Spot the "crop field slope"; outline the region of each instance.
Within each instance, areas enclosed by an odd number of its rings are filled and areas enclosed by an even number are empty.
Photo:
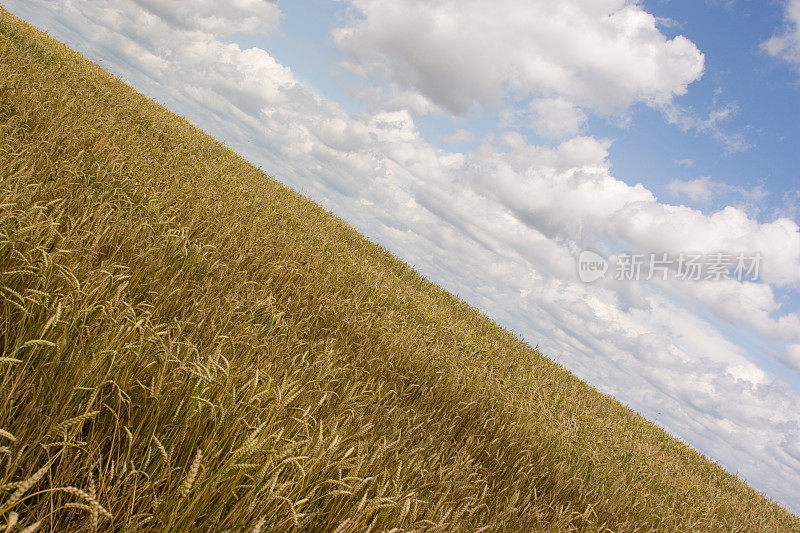
[[[800,520],[613,399],[597,392],[310,201],[289,190],[199,130],[57,42],[0,9],[0,530],[11,531],[339,531],[799,531]]]

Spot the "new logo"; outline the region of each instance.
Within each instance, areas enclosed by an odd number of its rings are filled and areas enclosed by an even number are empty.
[[[589,283],[593,282],[604,277],[608,269],[608,263],[605,258],[594,252],[585,250],[580,253],[578,260],[578,272],[579,278],[582,282]]]

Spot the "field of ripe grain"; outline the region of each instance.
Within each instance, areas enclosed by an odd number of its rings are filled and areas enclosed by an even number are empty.
[[[613,400],[592,389],[311,202],[284,187],[200,131],[58,43],[0,10],[0,527],[8,531],[338,531],[798,531],[800,521],[711,462]]]

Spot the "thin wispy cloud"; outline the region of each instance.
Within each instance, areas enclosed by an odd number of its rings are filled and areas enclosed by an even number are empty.
[[[784,27],[769,39],[762,43],[763,50],[773,57],[779,58],[791,64],[800,72],[800,0],[785,0]]]

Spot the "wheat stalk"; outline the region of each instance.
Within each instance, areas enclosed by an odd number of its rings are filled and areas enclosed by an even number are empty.
[[[90,509],[91,517],[91,527],[92,531],[96,531],[98,526],[99,520],[99,511],[98,506],[92,505]],[[89,476],[89,495],[94,499],[98,498],[97,497],[96,489],[93,472],[90,469]]]
[[[170,457],[166,450],[162,444],[157,437],[153,433],[152,438],[157,448],[161,454],[164,460],[167,467],[171,466],[170,465]]]
[[[182,485],[180,493],[181,498],[187,497],[193,486],[197,476],[200,467],[202,456],[202,452],[200,448],[198,448],[193,461],[188,472],[183,484]]]
[[[252,531],[252,533],[261,533],[262,529],[263,529],[266,523],[266,516],[264,516],[257,522]]]
[[[57,489],[82,499],[88,503],[95,511],[106,518],[111,519],[112,515],[91,495],[78,488],[70,486],[65,487],[60,487]]]
[[[92,411],[77,416],[69,419],[59,424],[52,429],[50,433],[55,434],[62,432],[68,428],[79,424],[98,415],[100,411]]]
[[[37,521],[24,529],[19,533],[33,533],[38,529],[41,524],[41,522]]]
[[[36,471],[33,475],[19,483],[16,490],[4,504],[0,506],[0,510],[6,510],[12,507],[20,501],[26,492],[42,478],[49,470],[52,463],[52,460]]]
[[[18,522],[19,518],[19,514],[13,511],[8,514],[7,523],[5,529],[5,533],[11,533],[15,528]]]
[[[351,524],[353,524],[353,520],[348,518],[341,522],[333,532],[334,533],[343,533],[348,529]]]

